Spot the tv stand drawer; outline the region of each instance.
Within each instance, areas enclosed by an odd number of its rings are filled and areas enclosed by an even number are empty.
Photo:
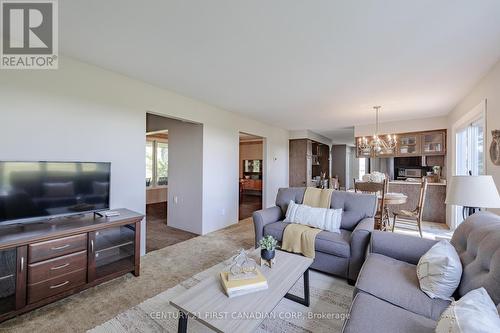
[[[28,304],[34,303],[45,298],[56,295],[65,291],[70,290],[86,283],[86,277],[87,273],[86,269],[82,269],[49,280],[34,284],[28,284]]]
[[[61,238],[43,242],[38,243],[30,244],[28,248],[28,260],[30,264],[33,263],[53,258],[80,251],[87,250],[87,234],[80,234],[77,235]]]
[[[87,250],[78,252],[63,256],[32,264],[29,264],[28,271],[28,284],[33,284],[58,277],[77,270],[86,269],[87,263]]]

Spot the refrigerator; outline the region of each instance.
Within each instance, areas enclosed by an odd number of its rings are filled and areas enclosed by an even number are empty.
[[[375,171],[383,173],[388,175],[390,181],[395,179],[394,159],[395,158],[391,157],[384,158],[370,158],[370,173]]]

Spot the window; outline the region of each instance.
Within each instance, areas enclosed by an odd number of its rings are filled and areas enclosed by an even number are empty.
[[[456,136],[456,149],[457,153],[456,158],[456,175],[483,175],[485,170],[484,169],[484,118],[482,117],[465,126],[458,130]]]
[[[154,140],[150,141],[148,140],[146,143],[146,186],[148,187],[161,186],[168,185],[168,142]]]
[[[471,175],[476,176],[485,174],[485,142],[484,131],[485,127],[484,114],[456,130],[456,162],[455,175]],[[462,207],[456,206],[455,209],[453,224],[456,226],[463,221],[462,214]]]
[[[161,142],[157,142],[156,145],[156,185],[168,185],[168,143]]]
[[[365,158],[358,158],[358,164],[359,162],[358,171],[358,179],[360,179],[361,180],[363,176],[367,173],[366,167],[367,163],[367,159]]]
[[[155,144],[151,141],[147,141],[146,144],[146,186],[152,186],[153,176],[153,166],[154,162],[153,149],[153,144]]]

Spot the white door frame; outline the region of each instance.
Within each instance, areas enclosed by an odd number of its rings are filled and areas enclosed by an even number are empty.
[[[457,172],[456,167],[457,166],[456,159],[457,155],[456,136],[459,131],[481,117],[483,118],[483,126],[485,133],[484,144],[485,148],[483,152],[484,156],[484,173],[487,174],[486,151],[487,151],[486,147],[487,115],[487,101],[485,98],[475,107],[460,118],[452,126],[451,135],[450,154],[448,162],[448,169],[449,167],[448,176],[455,176]],[[447,224],[453,231],[457,226],[457,213],[454,205],[447,205]]]

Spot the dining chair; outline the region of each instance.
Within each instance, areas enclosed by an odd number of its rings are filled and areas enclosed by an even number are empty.
[[[415,220],[417,228],[421,237],[423,237],[421,224],[422,224],[423,213],[425,204],[425,200],[428,184],[427,178],[423,177],[422,182],[420,188],[420,193],[417,207],[415,209],[410,211],[406,210],[400,210],[396,212],[393,212],[393,219],[392,232],[394,232],[395,226],[397,222],[398,217],[400,217],[411,220]]]
[[[385,196],[387,188],[387,178],[382,182],[361,182],[354,179],[354,188],[355,192],[374,194],[378,196],[379,202],[378,206],[377,211],[374,218],[375,220],[375,224],[374,228],[377,230],[381,230],[384,229],[384,221],[389,221],[389,215],[385,203]]]
[[[329,188],[331,189],[338,190],[339,188],[339,181],[338,176],[333,177],[329,178]]]

